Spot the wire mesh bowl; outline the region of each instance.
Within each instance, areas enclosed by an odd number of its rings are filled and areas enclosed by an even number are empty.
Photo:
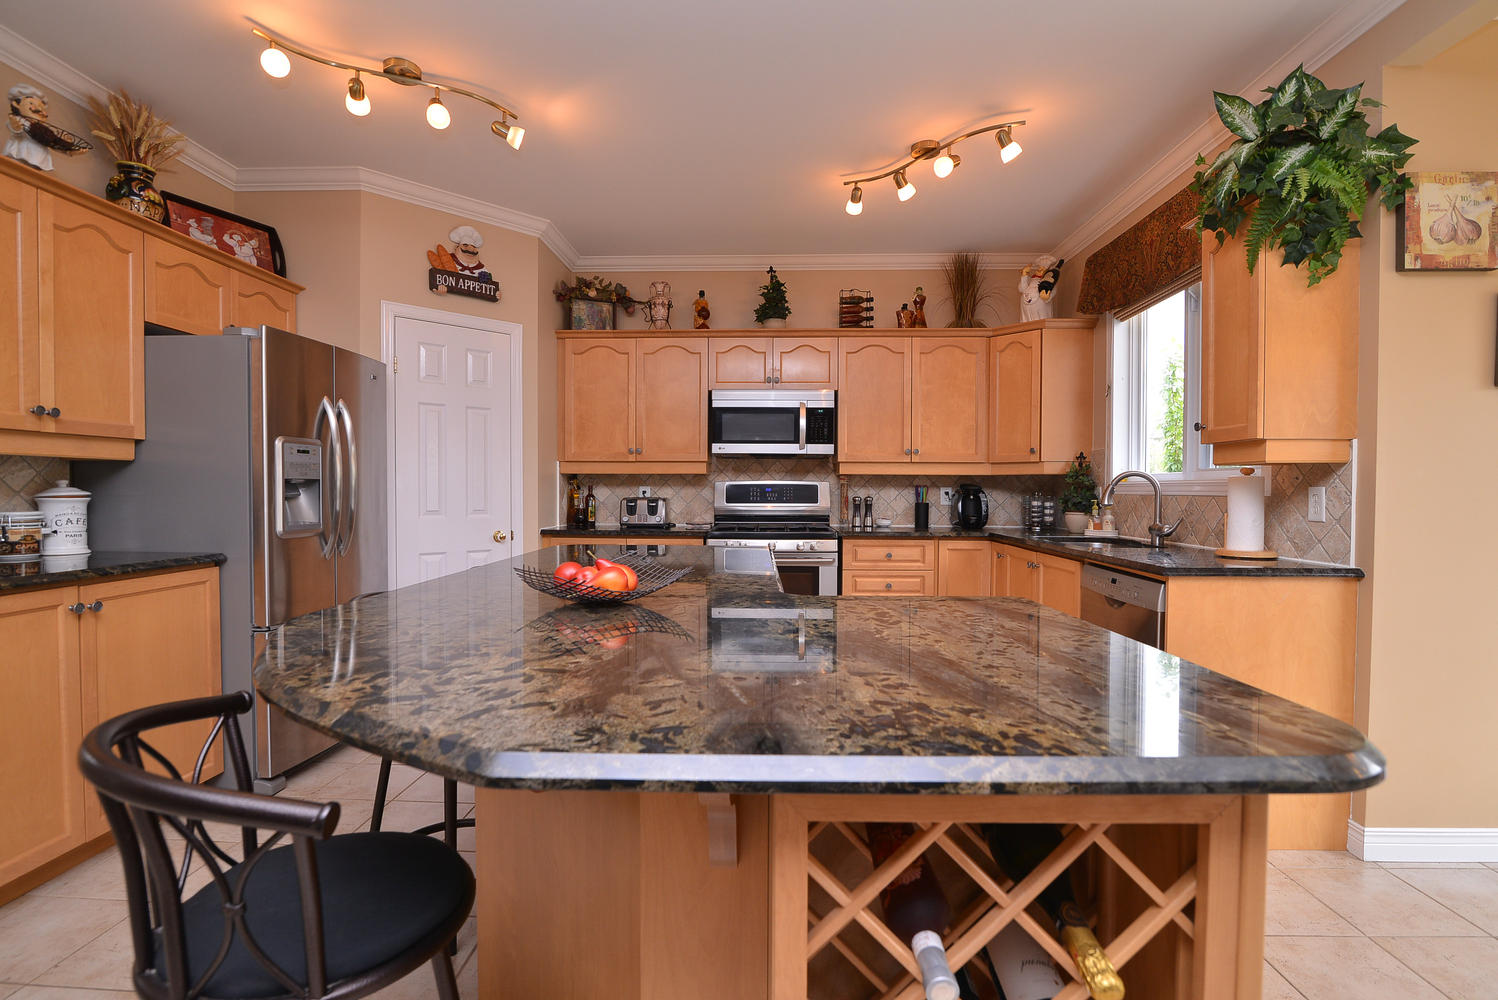
[[[559,583],[553,579],[552,571],[526,565],[515,566],[515,572],[526,585],[539,592],[571,602],[589,604],[617,604],[631,601],[658,591],[689,574],[693,567],[675,567],[664,565],[647,557],[625,556],[611,561],[631,568],[637,573],[638,584],[635,590],[622,592],[575,583]]]
[[[606,648],[617,648],[632,636],[645,633],[660,633],[681,638],[691,638],[691,633],[673,619],[645,607],[621,608],[570,606],[557,609],[526,623],[526,628],[564,651],[581,651],[592,645],[600,645]]]

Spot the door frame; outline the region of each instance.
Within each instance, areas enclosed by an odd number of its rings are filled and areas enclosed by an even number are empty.
[[[518,545],[518,536],[526,522],[524,479],[523,326],[515,322],[493,319],[385,300],[381,300],[381,361],[391,368],[394,351],[395,324],[400,318],[454,326],[492,334],[504,334],[510,337],[511,403],[511,432],[509,446],[512,522],[509,528],[513,545]],[[393,370],[386,380],[387,466],[388,551],[392,554],[388,566],[387,586],[394,590],[396,575],[396,481],[395,374]]]

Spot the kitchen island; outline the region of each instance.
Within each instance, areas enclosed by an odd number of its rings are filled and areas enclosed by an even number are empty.
[[[1382,778],[1383,758],[1355,728],[1059,613],[1019,599],[798,597],[780,593],[768,555],[757,572],[715,573],[712,551],[686,546],[661,557],[693,569],[686,579],[630,605],[601,609],[571,606],[526,588],[503,562],[297,618],[277,632],[255,674],[261,694],[299,719],[364,748],[477,786],[480,969],[482,996],[791,998],[918,996],[911,953],[880,921],[876,891],[924,850],[942,876],[957,915],[945,936],[954,966],[969,960],[1000,927],[1017,920],[1069,971],[1064,952],[1028,908],[1044,883],[1069,869],[1093,902],[1099,936],[1136,996],[1258,999],[1262,966],[1265,794],[1357,790]],[[1013,887],[997,874],[973,826],[1007,822],[1059,823],[1067,835],[1049,860]],[[919,831],[893,858],[874,868],[858,826],[865,821],[911,821]],[[573,553],[562,547],[516,560],[549,567]],[[1086,996],[1074,981],[1061,996]]]

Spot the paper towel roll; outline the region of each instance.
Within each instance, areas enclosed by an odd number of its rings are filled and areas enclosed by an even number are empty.
[[[1265,516],[1264,479],[1256,474],[1235,476],[1227,481],[1227,515],[1224,547],[1229,550],[1245,552],[1256,552],[1264,550]]]

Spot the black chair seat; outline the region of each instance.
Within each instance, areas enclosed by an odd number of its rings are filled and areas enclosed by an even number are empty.
[[[436,840],[406,832],[344,834],[315,844],[322,898],[327,973],[330,984],[365,973],[409,948],[447,922],[471,899],[473,874],[462,857]],[[244,896],[249,930],[267,956],[298,982],[305,982],[307,974],[297,873],[292,848],[282,847],[269,852],[252,867]],[[183,903],[190,981],[197,982],[216,956],[224,936],[223,894],[212,882]],[[203,991],[206,996],[238,998],[281,996],[286,990],[251,953],[237,934],[226,957]],[[225,874],[230,886],[236,884],[239,865]]]

